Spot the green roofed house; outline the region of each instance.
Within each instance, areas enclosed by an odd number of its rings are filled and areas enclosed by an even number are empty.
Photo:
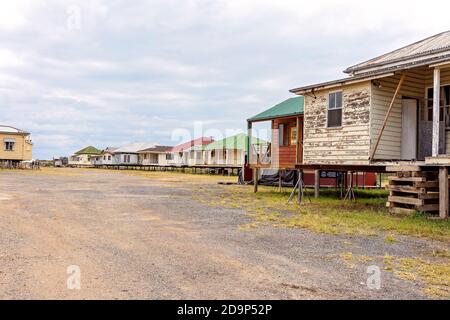
[[[70,156],[69,159],[69,166],[91,166],[91,158],[98,156],[103,152],[92,146],[88,146],[88,147],[82,149],[74,153],[74,155]]]
[[[248,149],[248,144],[249,140],[247,134],[242,133],[237,135],[213,142],[207,145],[201,146],[195,146],[190,149],[189,157],[192,159],[198,159],[196,165],[217,166],[223,166],[242,167],[245,163],[246,150]],[[259,149],[267,149],[269,143],[261,139],[253,138],[251,143]]]
[[[291,98],[286,100],[247,120],[248,124],[248,136],[252,136],[252,128],[254,123],[259,122],[271,122],[272,140],[269,148],[265,149],[257,148],[251,143],[248,151],[250,156],[248,162],[251,168],[293,169],[295,169],[296,164],[301,163],[303,152],[302,148],[303,130],[304,96]]]

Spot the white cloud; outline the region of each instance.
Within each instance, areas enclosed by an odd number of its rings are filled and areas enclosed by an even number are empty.
[[[203,120],[206,129],[245,129],[245,119],[290,96],[289,89],[302,85],[344,76],[341,72],[345,67],[425,37],[448,29],[448,14],[450,6],[446,1],[404,1],[381,0],[373,2],[351,0],[345,1],[318,0],[312,1],[282,0],[219,0],[215,1],[195,0],[110,1],[104,0],[79,1],[59,0],[15,0],[0,3],[0,121],[31,131],[36,141],[36,156],[42,158],[71,152],[89,143],[101,148],[110,145],[119,145],[124,141],[158,140],[162,143],[170,143],[171,130],[177,128],[192,129],[194,120]],[[81,15],[81,30],[71,30],[67,26],[69,5],[79,5]]]

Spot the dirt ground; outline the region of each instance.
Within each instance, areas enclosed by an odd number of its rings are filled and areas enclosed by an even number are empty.
[[[245,231],[238,228],[253,219],[243,210],[208,206],[196,200],[201,191],[176,180],[153,179],[121,172],[77,169],[53,169],[48,172],[0,171],[0,299],[346,299],[396,299],[426,299],[421,282],[398,278],[391,272],[381,270],[381,290],[370,290],[367,285],[367,268],[379,262],[360,259],[350,263],[341,258],[348,251],[361,255],[382,256],[388,254],[399,256],[419,255],[443,244],[428,240],[404,237],[398,243],[390,244],[377,237],[356,237],[320,234],[304,229],[277,228],[269,225]],[[80,267],[81,290],[70,290],[67,286],[67,268],[73,265]],[[203,181],[203,188],[217,187],[218,178]]]

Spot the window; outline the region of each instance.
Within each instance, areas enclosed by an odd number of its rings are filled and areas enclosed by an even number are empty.
[[[211,153],[211,158],[214,158],[216,154],[215,150],[212,150]]]
[[[103,160],[106,160],[106,156],[105,157],[104,155]]]
[[[328,121],[327,125],[329,128],[342,126],[342,92],[336,92],[334,93],[330,93],[329,95],[328,108]]]
[[[174,159],[174,155],[172,154],[166,154],[166,160],[173,160]]]
[[[279,146],[285,146],[284,132],[285,130],[284,131],[285,125],[283,124],[279,124],[278,129],[278,138]]]
[[[14,151],[15,142],[12,142],[9,141],[5,142],[5,151]]]
[[[108,156],[108,160],[111,160],[111,156]]]
[[[291,127],[290,134],[290,144],[292,145],[296,145],[297,141],[297,128],[295,127]]]
[[[440,94],[440,121],[445,121],[445,126],[447,130],[450,130],[450,86],[442,86]],[[433,110],[434,88],[428,88],[427,93],[427,99],[428,121],[433,121]]]

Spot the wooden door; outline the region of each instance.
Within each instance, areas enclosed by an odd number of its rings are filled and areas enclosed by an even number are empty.
[[[402,124],[401,147],[401,160],[410,160],[417,159],[417,129],[418,125],[417,118],[417,113],[418,107],[417,100],[411,99],[403,99],[402,104]]]

